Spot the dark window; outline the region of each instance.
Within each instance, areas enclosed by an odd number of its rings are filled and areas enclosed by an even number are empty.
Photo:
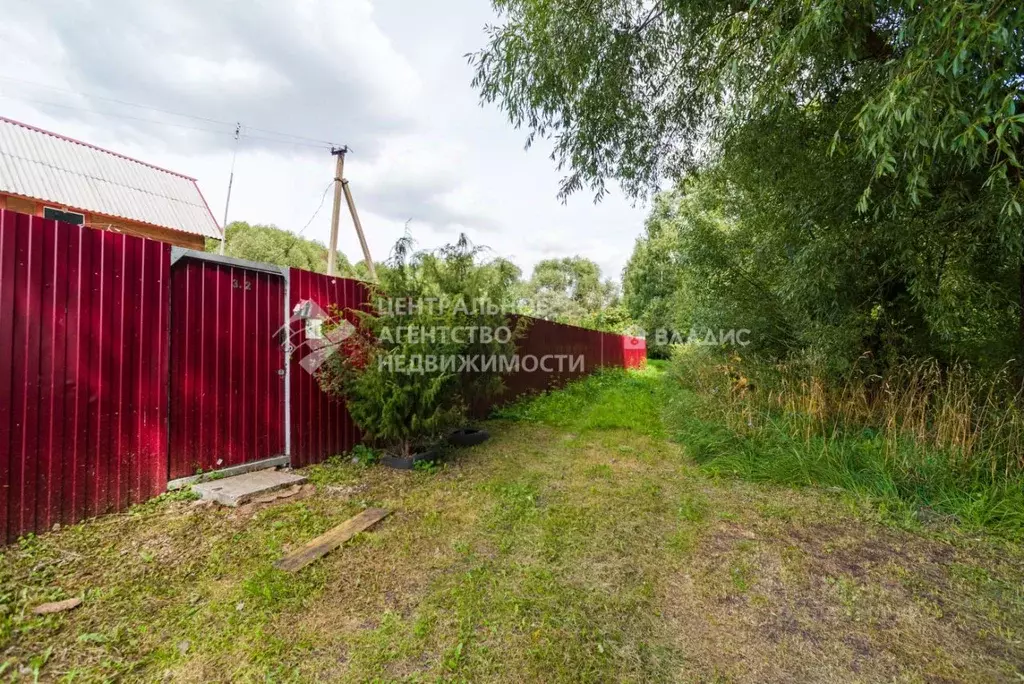
[[[80,213],[64,211],[51,207],[44,207],[44,219],[50,219],[77,225],[84,225],[84,215]]]

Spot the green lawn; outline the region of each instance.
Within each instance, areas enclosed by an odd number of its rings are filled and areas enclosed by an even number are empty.
[[[74,680],[263,681],[439,681],[1019,681],[1024,655],[1024,552],[1015,542],[938,525],[912,527],[863,498],[836,491],[747,482],[695,466],[661,418],[674,407],[660,370],[605,374],[506,410],[488,425],[494,438],[483,446],[459,452],[437,473],[366,468],[339,461],[309,470],[317,491],[309,498],[231,512],[171,498],[36,538],[5,550],[0,564],[0,677]],[[394,516],[295,576],[271,568],[280,555],[371,505],[394,509]],[[80,595],[85,602],[70,613],[36,618],[28,610],[40,602]]]

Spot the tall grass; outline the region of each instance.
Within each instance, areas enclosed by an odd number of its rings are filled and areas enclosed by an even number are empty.
[[[689,347],[678,350],[669,373],[674,395],[666,419],[706,468],[757,479],[841,487],[919,511],[923,508],[954,517],[965,525],[999,529],[1015,536],[1024,534],[1024,412],[1007,373],[984,378],[962,365],[944,368],[932,360],[906,361],[882,377],[856,368],[841,380],[827,381],[811,364],[762,365]]]
[[[655,361],[643,370],[605,369],[571,383],[560,389],[522,398],[516,402],[498,409],[494,413],[495,417],[522,421],[537,422],[581,432],[596,429],[629,429],[644,434],[662,437],[663,431],[660,416],[662,377]]]

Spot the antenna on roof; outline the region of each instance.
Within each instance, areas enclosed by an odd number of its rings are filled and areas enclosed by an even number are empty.
[[[230,203],[234,172],[240,134],[241,126],[240,122],[236,122],[234,137],[235,144],[234,146],[226,200],[222,228],[222,237],[219,248],[219,254],[224,256],[226,241],[226,231],[228,220],[228,212]]]

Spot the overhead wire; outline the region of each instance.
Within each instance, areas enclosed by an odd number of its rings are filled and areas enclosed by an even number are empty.
[[[86,93],[80,91],[7,76],[0,76],[0,80],[25,85],[42,88],[48,90],[76,95],[91,99],[100,100],[127,106],[154,111],[170,115],[213,123],[230,125],[234,123],[190,114],[181,113],[110,97]]]
[[[134,117],[129,115],[90,109],[78,106],[46,101],[0,93],[0,98],[18,100],[40,105],[80,111],[106,116],[184,129],[214,133],[221,133],[232,134],[228,131],[221,131],[214,129],[162,121],[140,117]]]
[[[250,130],[275,135],[283,136],[307,142],[314,143],[321,145],[332,146],[336,146],[336,144],[330,141],[313,138],[287,133],[280,132],[251,126],[246,126]]]
[[[297,245],[302,235],[305,231],[309,227],[319,214],[324,205],[327,194],[334,185],[335,181],[333,179],[325,188],[322,194],[318,207],[303,227],[296,233],[292,233],[292,239],[288,246],[266,261],[277,264],[277,260],[288,255],[292,249]]]
[[[176,123],[93,109],[72,105],[39,100],[0,93],[0,98],[18,100],[40,105],[79,111],[97,115],[146,123],[155,125],[203,132],[228,136],[234,136],[234,129],[235,123],[231,123],[232,130],[222,130]],[[252,140],[325,150],[330,149],[330,144],[314,143],[261,136],[256,136],[246,133],[247,126],[243,126],[241,136],[248,139]]]
[[[4,93],[0,97],[24,101],[42,105],[82,111],[100,115],[180,128],[232,135],[236,122],[183,113],[112,97],[87,93],[66,88],[0,75],[0,80],[75,95],[82,97],[151,111],[171,116],[189,119],[229,127],[228,131],[222,131],[133,116],[83,107],[39,100],[29,97]],[[335,144],[330,141],[259,127],[243,126],[248,130],[266,134],[266,136],[278,136],[277,138],[244,134],[250,139],[254,140],[320,148],[330,147]]]
[[[323,149],[332,149],[336,145],[330,141],[292,134],[274,130],[248,126],[239,126],[238,122],[232,122],[178,112],[101,95],[96,95],[36,82],[4,76],[0,76],[0,81],[12,82],[75,95],[86,98],[152,111],[170,116],[185,118],[207,123],[230,127],[227,131],[205,127],[182,124],[94,109],[73,105],[44,101],[22,96],[0,93],[0,98],[20,100],[40,105],[80,111],[93,114],[169,127],[218,134],[240,136],[252,140]],[[303,227],[294,236],[292,242],[274,259],[286,256],[320,213],[324,205],[328,193],[336,181],[332,180],[324,189],[318,207]],[[254,131],[279,138],[253,135],[246,131]],[[293,138],[287,141],[280,137]]]
[[[297,237],[302,235],[315,219],[322,209],[328,192],[334,185],[336,181],[332,180],[325,188],[321,198],[320,203],[317,209],[303,227],[296,235]]]

